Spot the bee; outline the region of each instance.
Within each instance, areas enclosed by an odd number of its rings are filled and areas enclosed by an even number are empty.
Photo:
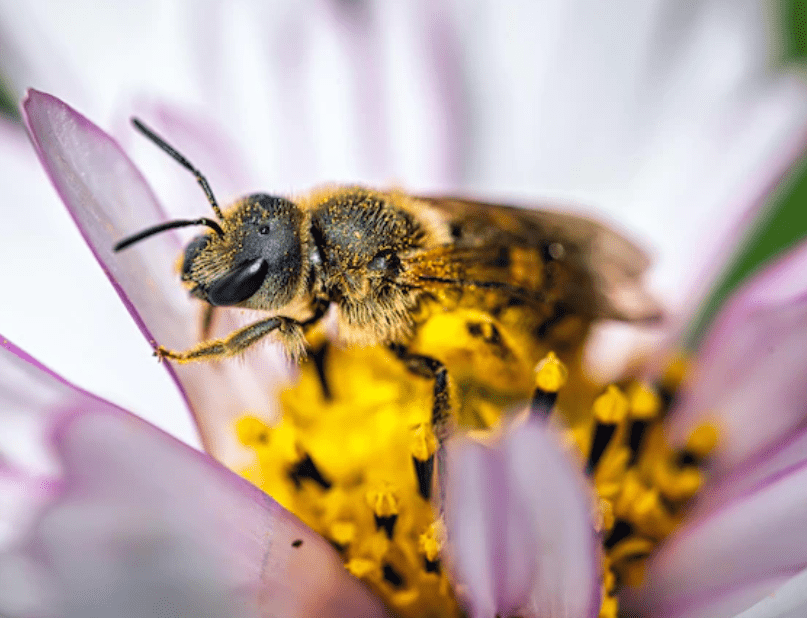
[[[212,307],[237,307],[265,311],[267,316],[220,339],[205,340],[184,352],[157,347],[158,357],[181,363],[219,359],[239,354],[270,335],[280,340],[291,358],[300,359],[306,352],[306,333],[332,308],[343,345],[386,346],[414,373],[434,380],[434,399],[431,422],[439,441],[447,436],[449,405],[447,368],[441,360],[411,351],[411,344],[422,322],[422,308],[461,302],[492,315],[517,306],[519,327],[530,331],[535,341],[550,339],[568,315],[588,323],[602,318],[629,321],[653,320],[659,316],[659,307],[642,287],[641,278],[649,263],[644,253],[624,237],[596,221],[565,213],[523,209],[459,198],[415,196],[397,190],[381,191],[358,186],[325,187],[295,199],[265,194],[247,195],[222,212],[204,176],[182,155],[136,118],[134,127],[195,175],[217,217],[172,221],[151,227],[116,243],[116,251],[172,228],[197,225],[211,228],[188,243],[181,260],[180,277],[192,296]],[[493,326],[479,331],[494,348],[501,334]]]

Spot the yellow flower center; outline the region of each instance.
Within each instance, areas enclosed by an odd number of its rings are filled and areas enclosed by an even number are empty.
[[[343,557],[346,568],[373,588],[398,615],[416,617],[448,617],[461,615],[440,557],[444,534],[430,502],[430,479],[438,443],[431,426],[434,381],[411,373],[393,353],[384,348],[344,349],[325,344],[321,334],[310,337],[315,353],[302,365],[299,382],[282,394],[283,419],[273,427],[248,413],[237,421],[236,430],[241,442],[255,451],[255,462],[241,473],[329,540]],[[655,388],[632,380],[603,388],[588,381],[580,369],[580,352],[588,326],[573,316],[537,347],[535,338],[521,336],[504,315],[494,318],[473,308],[460,308],[436,312],[423,323],[410,350],[442,360],[451,375],[451,403],[458,432],[489,431],[500,423],[505,411],[532,398],[534,408],[549,413],[589,477],[596,506],[594,520],[603,542],[603,618],[616,616],[618,605],[614,596],[621,586],[640,582],[646,557],[678,524],[683,507],[704,482],[699,464],[714,446],[716,435],[711,427],[698,428],[682,453],[666,446],[660,422],[676,384],[668,381]]]

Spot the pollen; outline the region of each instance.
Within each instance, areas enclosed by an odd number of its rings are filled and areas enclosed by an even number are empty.
[[[564,364],[560,361],[554,352],[549,352],[538,364],[535,369],[536,377],[535,384],[537,388],[543,391],[551,393],[557,393],[565,384],[568,378],[568,370]]]
[[[592,411],[594,419],[601,423],[612,425],[619,423],[625,419],[629,408],[627,398],[616,385],[609,385],[604,393],[595,400]]]
[[[274,425],[247,411],[234,424],[235,437],[254,453],[253,463],[241,473],[320,533],[339,551],[347,570],[370,586],[398,616],[458,618],[463,615],[443,557],[446,534],[439,507],[439,443],[432,424],[436,381],[413,372],[388,348],[343,348],[321,342],[301,368],[298,382],[281,395],[282,418]],[[450,310],[435,311],[421,328],[410,350],[439,359],[448,369],[453,431],[479,435],[496,430],[514,407],[528,403],[533,413],[548,417],[570,449],[579,455],[581,473],[588,477],[592,500],[592,525],[602,541],[603,568],[601,618],[614,618],[619,614],[618,592],[642,581],[647,556],[679,525],[685,507],[704,482],[703,466],[719,438],[713,426],[698,427],[680,449],[666,444],[662,425],[672,393],[684,377],[678,364],[658,385],[629,379],[610,385],[593,385],[583,373],[579,359],[585,332],[576,330],[573,339],[544,340],[519,332],[517,315],[501,311],[502,319],[461,304]]]

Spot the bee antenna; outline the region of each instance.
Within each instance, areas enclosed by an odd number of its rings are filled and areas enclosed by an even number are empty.
[[[207,180],[201,172],[194,166],[179,152],[138,119],[133,117],[131,120],[132,124],[143,134],[174,159],[180,164],[194,174],[198,183],[202,188],[214,212],[219,219],[224,218]]]
[[[223,236],[224,232],[218,222],[207,218],[202,218],[194,220],[177,220],[153,226],[133,235],[123,239],[114,245],[113,249],[116,253],[144,239],[161,232],[171,229],[196,225],[206,225],[215,231],[219,236]]]

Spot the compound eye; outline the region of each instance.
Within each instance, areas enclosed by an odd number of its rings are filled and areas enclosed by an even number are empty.
[[[215,306],[230,306],[238,304],[246,300],[256,293],[263,283],[268,272],[269,264],[264,258],[258,258],[240,265],[221,278],[208,288],[207,293],[208,302]]]
[[[185,248],[181,272],[184,280],[186,280],[190,274],[193,267],[193,263],[201,252],[206,248],[211,238],[207,235],[202,235],[193,239]]]
[[[385,272],[391,274],[396,274],[400,271],[401,261],[399,257],[392,251],[386,250],[378,253],[367,265],[368,270]]]

